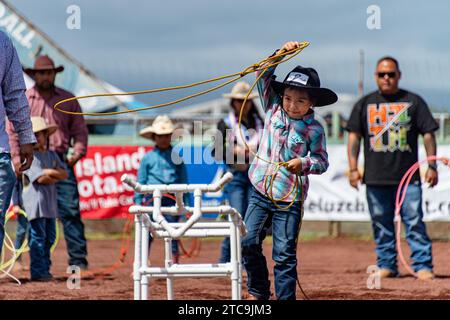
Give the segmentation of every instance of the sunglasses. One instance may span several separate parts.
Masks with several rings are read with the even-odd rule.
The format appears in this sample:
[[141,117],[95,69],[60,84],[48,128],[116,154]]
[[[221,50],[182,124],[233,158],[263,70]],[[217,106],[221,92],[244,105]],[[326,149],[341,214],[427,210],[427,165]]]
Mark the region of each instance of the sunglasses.
[[390,78],[394,78],[396,76],[396,72],[378,72],[377,75],[379,78],[383,78],[387,75]]

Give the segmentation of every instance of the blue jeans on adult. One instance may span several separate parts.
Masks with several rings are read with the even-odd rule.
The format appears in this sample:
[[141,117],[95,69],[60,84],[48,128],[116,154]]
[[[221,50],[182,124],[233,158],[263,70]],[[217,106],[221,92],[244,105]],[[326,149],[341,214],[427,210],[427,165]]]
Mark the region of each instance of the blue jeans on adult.
[[[251,193],[252,185],[248,177],[248,171],[233,171],[233,180],[225,186],[224,190],[225,196],[229,201],[229,205],[237,210],[241,215],[243,219],[247,210],[250,193]],[[227,236],[223,241],[221,247],[221,255],[218,263],[226,263],[230,261],[230,240]]]
[[13,170],[11,162],[11,158],[9,153],[0,153],[0,211],[0,254],[2,250],[5,231],[4,227],[5,221],[5,215],[9,207],[14,186],[16,180],[16,176]]
[[[15,246],[16,249],[20,249],[25,239],[28,227],[28,218],[20,213],[17,217],[16,235]],[[14,206],[19,206],[23,210],[24,207],[22,194],[23,192],[23,184],[21,179],[16,179],[12,195],[12,202]],[[20,260],[21,256],[17,259]]]
[[[266,300],[270,298],[270,287],[269,274],[265,257],[262,250],[262,243],[266,235],[268,229],[272,224],[273,236],[273,245],[272,256],[275,263],[274,269],[276,297],[280,300],[293,300],[296,298],[297,264],[296,249],[297,251],[297,241],[301,220],[301,202],[296,202],[288,209],[279,209],[275,207],[271,200],[266,197],[253,188],[248,208],[244,220],[248,231],[247,235],[242,239],[242,253],[243,263],[248,275],[247,285],[249,293],[259,299]],[[280,202],[279,206],[285,206],[287,203]]]
[[[391,270],[394,274],[398,274],[397,263],[396,234],[394,221],[395,211],[395,201],[397,186],[379,186],[367,185],[367,199],[372,222],[374,237],[376,243],[377,267]],[[422,190],[419,183],[412,183],[407,188],[405,200],[401,209],[401,218],[406,228],[406,239],[409,245],[411,252],[412,267],[415,272],[424,269],[432,270],[432,248],[431,241],[427,234],[425,223],[423,221],[422,198]]]
[[68,265],[75,265],[85,269],[88,265],[87,257],[87,242],[85,236],[84,225],[81,219],[79,204],[79,195],[77,187],[77,183],[73,168],[66,164],[65,167],[69,175],[67,179],[61,181],[56,184],[57,191],[58,215],[62,223],[69,257]]
[[50,257],[51,253],[51,249],[56,237],[56,219],[50,218],[38,218],[30,221],[29,236],[30,258],[30,267],[31,279],[33,280],[51,277],[50,269],[51,265],[51,261]]

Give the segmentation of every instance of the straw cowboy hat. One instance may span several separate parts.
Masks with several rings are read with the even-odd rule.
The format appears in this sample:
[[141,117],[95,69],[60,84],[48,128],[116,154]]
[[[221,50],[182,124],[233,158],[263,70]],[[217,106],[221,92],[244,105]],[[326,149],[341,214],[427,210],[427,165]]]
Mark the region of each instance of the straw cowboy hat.
[[317,107],[329,105],[335,103],[338,99],[337,95],[331,90],[327,88],[320,87],[320,81],[319,76],[316,70],[312,68],[305,68],[301,66],[297,66],[287,75],[283,82],[274,81],[274,77],[271,82],[271,86],[278,94],[282,95],[286,87],[290,87],[299,88],[305,89],[312,94],[312,96],[316,98],[316,102],[314,106]]
[[175,127],[173,123],[168,116],[164,115],[160,115],[155,118],[152,125],[143,129],[138,134],[144,138],[151,139],[153,139],[154,134],[160,135],[171,134],[175,129]]
[[54,70],[56,73],[61,72],[65,69],[62,65],[55,67],[55,65],[52,59],[47,55],[43,55],[36,58],[33,68],[25,68],[24,71],[26,74],[32,77],[35,73],[37,71]]
[[[250,85],[246,82],[240,81],[235,84],[230,93],[223,94],[223,97],[228,98],[235,99],[244,100],[247,94],[250,89]],[[258,94],[253,92],[249,95],[248,99],[252,99],[258,97]]]
[[35,133],[46,130],[48,133],[50,135],[56,132],[58,128],[59,127],[55,124],[47,124],[44,118],[42,117],[31,117],[32,127],[34,133]]

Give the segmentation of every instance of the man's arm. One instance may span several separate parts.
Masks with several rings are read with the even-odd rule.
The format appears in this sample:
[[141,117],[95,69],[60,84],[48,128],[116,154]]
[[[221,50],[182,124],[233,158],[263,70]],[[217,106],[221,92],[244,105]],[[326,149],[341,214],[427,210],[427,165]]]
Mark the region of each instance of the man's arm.
[[358,189],[358,184],[361,180],[361,176],[358,170],[358,160],[359,156],[361,139],[361,135],[355,132],[349,132],[348,142],[347,146],[347,150],[349,165],[349,181],[352,187]]
[[[435,135],[434,132],[426,132],[423,137],[425,150],[426,150],[427,157],[431,156],[435,156],[437,152],[437,148]],[[429,183],[431,187],[435,186],[438,182],[438,174],[436,168],[436,161],[432,160],[434,161],[428,161],[429,168],[426,172],[425,178],[425,182]]]
[[2,90],[2,97],[4,104],[7,117],[11,122],[14,128],[17,133],[20,146],[19,148],[20,166],[17,168],[20,173],[30,168],[33,158],[33,145],[36,141],[32,128],[30,117],[30,110],[25,93],[25,85],[21,65],[16,51],[11,41],[8,39],[4,41],[4,47],[6,59],[4,77],[1,84]]
[[13,127],[12,123],[8,120],[6,120],[6,131],[8,135],[9,139],[10,151],[11,158],[17,175],[20,175],[19,169],[21,164],[20,157],[20,147],[19,138]]
[[[88,135],[88,129],[84,117],[81,115],[71,115],[69,119],[70,119],[70,127],[69,125],[71,135],[74,145],[73,144],[74,153],[72,157],[68,159],[69,166],[74,166],[78,160],[85,156],[87,151]],[[82,112],[80,105],[77,101],[72,101],[73,105],[72,112]]]

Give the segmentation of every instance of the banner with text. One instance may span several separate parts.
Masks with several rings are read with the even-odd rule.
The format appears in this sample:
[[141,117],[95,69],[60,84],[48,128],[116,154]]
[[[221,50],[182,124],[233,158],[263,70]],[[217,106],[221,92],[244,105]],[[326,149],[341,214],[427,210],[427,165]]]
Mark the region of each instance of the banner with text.
[[[133,202],[133,191],[121,183],[120,178],[125,173],[135,176],[141,160],[145,153],[149,151],[152,147],[124,146],[89,146],[87,156],[76,164],[75,168],[80,196],[80,207],[83,218],[92,219],[115,218],[122,218],[126,216],[129,207]],[[327,172],[320,176],[310,175],[310,187],[305,205],[305,220],[326,221],[370,221],[367,205],[364,184],[357,191],[348,184],[348,166],[345,145],[329,145],[328,148],[330,166]],[[450,170],[439,164],[439,184],[433,188],[429,188],[423,183],[423,205],[425,220],[429,221],[436,220],[450,221]],[[185,159],[189,183],[212,183],[221,177],[225,170],[224,165],[210,162],[190,164]],[[215,193],[208,193],[203,196],[203,204],[207,206],[216,206],[224,202],[224,193],[220,191]],[[450,156],[450,144],[438,147],[438,155]],[[205,154],[205,147],[191,147],[191,154]],[[427,166],[422,166],[421,171],[422,181]],[[422,147],[419,158],[425,158],[425,153]],[[363,158],[360,165],[362,169]]]
[[[153,147],[123,146],[115,146],[89,146],[87,155],[75,165],[75,169],[80,197],[80,208],[82,217],[86,219],[125,218],[133,201],[134,191],[127,186],[122,184],[121,177],[125,173],[135,177],[141,161],[146,152],[150,151]],[[186,164],[188,183],[212,183],[218,180],[224,173],[224,166],[216,163],[204,164]],[[206,206],[216,206],[221,204],[223,200],[223,191],[211,192],[203,194],[202,203]],[[190,155],[205,153],[205,147],[190,147]],[[183,155],[183,149],[178,154]],[[204,215],[210,218],[211,215]]]
[[[327,221],[370,221],[370,217],[366,199],[366,190],[365,185],[361,185],[359,190],[352,188],[348,182],[348,172],[347,151],[345,145],[329,145],[327,149],[329,156],[329,167],[326,173],[319,175],[309,175],[310,187],[304,209],[305,213],[304,220]],[[425,183],[422,184],[423,196],[424,221],[450,221],[450,169],[439,163],[439,184],[433,188],[429,188]],[[450,157],[450,145],[438,146],[438,155],[448,157]],[[419,160],[425,159],[426,155],[423,147],[419,149]],[[421,180],[424,181],[424,177],[427,166],[423,165],[420,169]],[[359,168],[363,169],[363,158],[361,154],[360,159]]]

